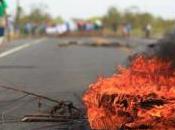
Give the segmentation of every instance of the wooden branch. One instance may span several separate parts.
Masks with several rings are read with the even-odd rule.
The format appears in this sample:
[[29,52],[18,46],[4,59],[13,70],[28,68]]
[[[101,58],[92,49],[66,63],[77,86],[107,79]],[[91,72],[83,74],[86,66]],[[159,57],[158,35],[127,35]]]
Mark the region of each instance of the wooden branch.
[[[59,104],[63,104],[69,107],[70,107],[70,104],[72,104],[72,102],[65,103],[65,101],[59,101],[46,96],[41,95],[30,92],[20,89],[15,88],[2,85],[0,85],[0,88],[2,88],[14,91],[22,93],[36,97],[47,100],[51,102]],[[71,109],[76,109],[74,110],[81,111],[79,109],[72,105],[71,105]]]

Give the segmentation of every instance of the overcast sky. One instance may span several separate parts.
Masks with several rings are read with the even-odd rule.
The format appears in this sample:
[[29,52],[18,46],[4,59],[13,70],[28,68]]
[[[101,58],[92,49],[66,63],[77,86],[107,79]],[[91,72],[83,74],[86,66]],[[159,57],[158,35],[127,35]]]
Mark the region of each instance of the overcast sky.
[[[90,17],[93,16],[100,16],[106,13],[107,9],[111,6],[114,6],[118,8],[122,11],[129,7],[135,6],[139,7],[139,10],[143,12],[150,12],[156,16],[161,16],[165,18],[175,19],[175,0],[20,0],[21,6],[28,12],[34,4],[45,3],[48,7],[48,11],[54,16],[61,16],[65,19],[69,19],[73,17],[84,18]],[[9,9],[11,13],[15,13],[16,0],[7,0],[9,4]]]

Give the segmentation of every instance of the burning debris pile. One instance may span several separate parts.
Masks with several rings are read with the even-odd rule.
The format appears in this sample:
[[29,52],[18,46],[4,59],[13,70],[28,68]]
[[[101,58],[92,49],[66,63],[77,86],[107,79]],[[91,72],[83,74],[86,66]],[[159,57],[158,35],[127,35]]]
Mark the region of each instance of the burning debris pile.
[[83,100],[87,108],[87,114],[90,125],[92,129],[114,130],[119,129],[136,129],[171,130],[175,129],[175,69],[173,66],[171,61],[155,57],[143,56],[137,56],[131,63],[130,67],[126,68],[119,68],[119,73],[115,74],[108,78],[101,78],[95,83],[91,84],[89,90],[84,94]]

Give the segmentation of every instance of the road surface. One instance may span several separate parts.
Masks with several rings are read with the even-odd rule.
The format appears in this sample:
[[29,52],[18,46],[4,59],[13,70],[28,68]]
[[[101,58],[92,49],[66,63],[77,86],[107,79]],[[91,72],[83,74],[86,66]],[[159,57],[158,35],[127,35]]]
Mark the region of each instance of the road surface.
[[[88,87],[88,85],[96,80],[100,76],[109,76],[115,72],[118,65],[126,63],[127,58],[132,52],[132,48],[122,48],[112,47],[114,48],[96,47],[82,46],[74,45],[65,47],[61,47],[58,45],[68,41],[74,40],[82,42],[87,43],[89,39],[75,39],[63,38],[59,39],[53,38],[41,38],[37,39],[23,40],[12,42],[6,45],[3,45],[0,49],[0,83],[6,85],[25,90],[57,99],[64,99],[73,101],[77,106],[81,106],[81,97],[83,93]],[[5,119],[10,117],[13,118],[17,118],[21,117],[26,114],[30,114],[33,112],[37,111],[37,101],[32,97],[28,97],[23,99],[19,101],[14,102],[13,100],[23,95],[22,94],[2,89],[0,89],[0,118]],[[50,125],[49,123],[43,124],[38,123],[34,124],[17,123],[7,124],[2,122],[0,125],[0,129],[5,130],[32,130],[36,129],[39,130],[40,127],[43,130],[46,130],[40,126]],[[134,46],[140,46],[139,42],[150,43],[154,41],[148,41],[141,39],[131,39]],[[44,106],[45,109],[49,109],[49,106]]]

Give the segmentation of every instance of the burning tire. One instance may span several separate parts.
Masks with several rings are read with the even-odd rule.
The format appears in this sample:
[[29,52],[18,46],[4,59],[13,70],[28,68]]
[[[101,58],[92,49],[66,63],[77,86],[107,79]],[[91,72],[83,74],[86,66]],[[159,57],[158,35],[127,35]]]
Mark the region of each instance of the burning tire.
[[175,69],[173,66],[173,62],[169,61],[169,60],[156,57],[142,56],[137,56],[131,63],[130,67],[126,68],[119,68],[119,73],[107,78],[100,78],[94,83],[89,86],[89,90],[84,94],[83,100],[87,108],[87,114],[90,125],[92,129],[106,130],[127,129],[136,129],[169,130],[173,130],[175,127]]

